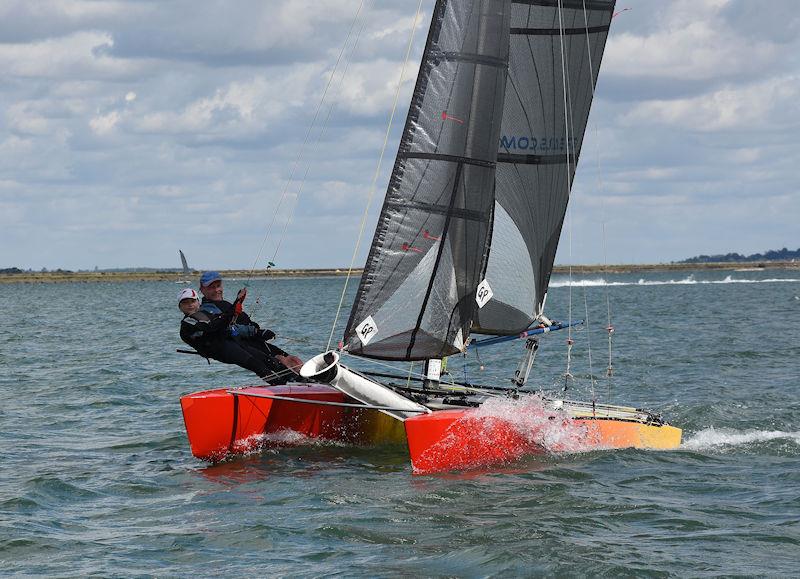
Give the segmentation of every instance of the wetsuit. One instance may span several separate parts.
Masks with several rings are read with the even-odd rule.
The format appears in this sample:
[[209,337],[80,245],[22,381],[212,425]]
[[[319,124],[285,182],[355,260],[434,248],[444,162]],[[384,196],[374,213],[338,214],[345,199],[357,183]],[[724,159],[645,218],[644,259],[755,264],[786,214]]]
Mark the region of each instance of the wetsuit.
[[225,363],[234,364],[256,373],[260,377],[272,384],[286,383],[288,373],[286,367],[273,357],[277,355],[288,355],[283,350],[266,342],[263,338],[259,326],[244,313],[238,314],[236,324],[231,325],[234,313],[234,306],[226,301],[213,301],[204,299],[199,310],[193,314],[184,317],[181,323],[180,335],[183,341],[193,347],[202,355]]

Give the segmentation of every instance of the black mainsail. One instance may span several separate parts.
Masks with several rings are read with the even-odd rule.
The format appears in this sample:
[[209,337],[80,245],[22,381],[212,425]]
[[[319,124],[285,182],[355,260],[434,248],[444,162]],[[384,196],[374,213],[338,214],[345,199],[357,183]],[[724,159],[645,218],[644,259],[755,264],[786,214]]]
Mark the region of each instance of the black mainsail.
[[[349,353],[379,359],[408,360],[439,358],[462,350],[470,332],[512,333],[526,328],[541,311],[592,97],[592,83],[600,63],[614,4],[613,0],[437,0],[400,147],[361,282],[344,335]],[[485,294],[487,282],[494,296],[479,309],[476,293]],[[562,45],[565,74],[562,79]]]

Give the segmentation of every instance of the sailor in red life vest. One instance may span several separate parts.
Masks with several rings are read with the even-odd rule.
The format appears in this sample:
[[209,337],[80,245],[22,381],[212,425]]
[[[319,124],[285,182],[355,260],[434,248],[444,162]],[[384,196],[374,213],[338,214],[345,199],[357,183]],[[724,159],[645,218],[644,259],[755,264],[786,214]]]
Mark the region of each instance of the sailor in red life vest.
[[222,277],[216,272],[206,272],[201,276],[200,289],[203,296],[202,304],[195,290],[186,288],[179,295],[179,307],[185,316],[181,323],[180,337],[204,356],[226,363],[238,365],[253,372],[270,384],[285,384],[290,377],[294,379],[303,361],[266,342],[276,337],[273,331],[259,327],[241,308],[246,295],[246,289],[241,289],[233,305],[223,299]]

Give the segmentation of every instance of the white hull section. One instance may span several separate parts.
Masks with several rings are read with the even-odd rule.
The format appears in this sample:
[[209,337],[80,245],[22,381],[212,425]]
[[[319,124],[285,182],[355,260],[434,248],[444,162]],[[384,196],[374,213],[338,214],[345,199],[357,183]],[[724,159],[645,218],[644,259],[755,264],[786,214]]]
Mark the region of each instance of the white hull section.
[[404,397],[390,389],[364,377],[352,371],[339,363],[339,357],[337,353],[331,351],[314,357],[306,362],[300,370],[300,375],[304,377],[327,383],[347,395],[368,406],[375,407],[384,413],[398,420],[403,421],[407,418],[425,413],[431,413],[429,409]]

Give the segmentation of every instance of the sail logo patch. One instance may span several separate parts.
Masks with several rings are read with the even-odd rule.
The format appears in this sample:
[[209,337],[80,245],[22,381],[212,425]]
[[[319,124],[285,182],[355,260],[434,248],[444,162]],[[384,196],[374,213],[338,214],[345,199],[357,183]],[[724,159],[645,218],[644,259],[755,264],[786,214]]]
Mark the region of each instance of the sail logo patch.
[[378,331],[377,326],[374,320],[371,316],[369,316],[356,327],[356,333],[365,347]]
[[484,307],[486,303],[491,300],[493,296],[493,292],[491,288],[488,283],[488,281],[484,279],[479,285],[476,290],[476,295],[475,300],[478,305],[479,309]]
[[573,152],[577,149],[578,141],[576,138],[565,139],[564,137],[554,137],[540,136],[540,137],[520,135],[502,135],[500,141],[500,152],[515,150],[533,151],[542,153],[546,153],[554,151],[564,151],[566,146]]

